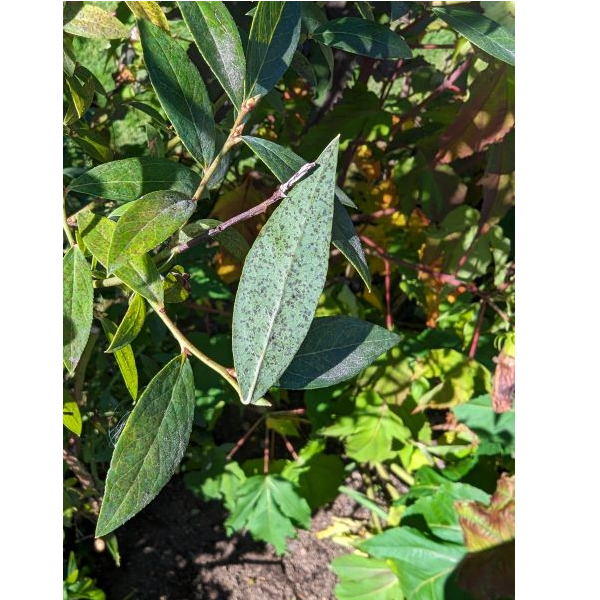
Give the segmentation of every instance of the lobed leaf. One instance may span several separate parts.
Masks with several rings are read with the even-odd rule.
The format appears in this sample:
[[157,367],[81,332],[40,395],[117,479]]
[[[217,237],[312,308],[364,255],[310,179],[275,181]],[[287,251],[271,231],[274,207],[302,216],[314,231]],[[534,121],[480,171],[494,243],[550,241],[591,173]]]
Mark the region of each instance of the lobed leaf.
[[189,440],[195,406],[193,373],[188,360],[183,354],[172,359],[151,381],[137,402],[118,439],[107,476],[105,493],[95,532],[96,537],[104,536],[114,530],[140,511],[158,494],[171,477],[182,458]]
[[185,224],[196,208],[196,203],[185,195],[171,191],[156,191],[146,195],[129,210],[119,218],[109,248],[107,269],[111,272],[133,258],[144,254],[166,240],[173,233]]
[[313,36],[317,42],[356,54],[362,55],[377,59],[383,59],[412,58],[412,53],[410,48],[402,38],[388,28],[373,21],[351,17],[343,17],[328,21],[320,26],[314,31]]
[[95,167],[71,182],[67,190],[102,197],[108,199],[129,202],[137,199],[151,192],[161,190],[169,190],[176,191],[191,197],[199,184],[200,178],[198,174],[182,164],[168,160],[149,157],[137,157],[109,162]]
[[331,316],[314,319],[306,336],[294,358],[279,379],[278,386],[287,389],[311,389],[333,385],[349,379],[357,374],[373,362],[378,357],[400,342],[399,336],[377,325],[348,316]]
[[316,162],[318,167],[292,189],[288,197],[282,201],[264,226],[246,258],[235,302],[232,327],[234,364],[245,403],[255,402],[274,384],[291,361],[309,329],[326,277],[330,246],[338,144],[336,137],[320,155]]
[[73,373],[85,348],[90,334],[93,317],[93,287],[91,270],[82,252],[79,247],[75,246],[68,250],[63,259],[63,362],[69,372]]
[[246,68],[246,62],[240,37],[236,24],[224,3],[219,1],[209,1],[195,2],[187,1],[178,3],[180,10],[202,56],[239,112],[244,99],[244,80]]
[[250,98],[256,95],[264,96],[273,88],[290,65],[299,40],[301,11],[300,2],[260,1],[257,6],[253,18],[247,48],[247,65],[245,83],[245,97]]
[[138,21],[145,63],[149,73],[150,79],[162,106],[186,148],[199,163],[205,166],[212,161],[215,151],[215,128],[212,107],[206,88],[200,74],[188,57],[183,47],[166,32],[145,20]]
[[[115,271],[115,275],[127,286],[148,300],[161,306],[164,304],[163,284],[157,269],[155,265],[148,255],[143,255],[132,259]],[[109,249],[117,224],[106,218],[88,211],[84,211],[78,215],[78,229],[82,236],[86,246],[92,254],[102,265],[107,266]]]

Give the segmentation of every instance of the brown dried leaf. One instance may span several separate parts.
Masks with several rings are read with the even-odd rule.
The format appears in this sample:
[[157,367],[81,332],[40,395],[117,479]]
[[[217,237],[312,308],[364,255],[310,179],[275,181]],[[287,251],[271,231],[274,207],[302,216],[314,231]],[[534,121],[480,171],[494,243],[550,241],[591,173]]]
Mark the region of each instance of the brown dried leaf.
[[513,128],[515,121],[514,70],[502,63],[493,63],[476,77],[472,85],[470,97],[460,110],[456,119],[447,129],[440,139],[440,148],[435,158],[438,163],[447,163],[459,158],[464,158],[481,151],[491,144],[499,142]]
[[500,413],[506,412],[512,408],[515,391],[515,357],[507,354],[503,351],[499,355],[495,372],[492,396],[492,405],[495,412]]

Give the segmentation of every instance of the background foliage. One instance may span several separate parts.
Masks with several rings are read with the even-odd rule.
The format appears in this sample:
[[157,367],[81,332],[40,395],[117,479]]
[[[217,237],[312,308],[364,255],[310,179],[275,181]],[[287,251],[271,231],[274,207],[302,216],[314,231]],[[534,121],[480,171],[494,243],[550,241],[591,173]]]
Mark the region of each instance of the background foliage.
[[[283,553],[298,529],[310,527],[311,514],[343,492],[372,512],[368,532],[356,522],[335,522],[328,534],[350,551],[333,561],[337,599],[508,598],[514,593],[514,2],[347,2],[341,7],[319,2],[67,2],[64,9],[64,389],[63,393],[65,598],[105,598],[94,582],[92,544],[110,553],[119,565],[118,526],[148,505],[176,470],[199,497],[224,502],[228,532],[244,530]],[[308,162],[316,162],[285,196],[221,232],[218,225],[259,205]],[[349,474],[360,473],[360,486],[347,487]]]

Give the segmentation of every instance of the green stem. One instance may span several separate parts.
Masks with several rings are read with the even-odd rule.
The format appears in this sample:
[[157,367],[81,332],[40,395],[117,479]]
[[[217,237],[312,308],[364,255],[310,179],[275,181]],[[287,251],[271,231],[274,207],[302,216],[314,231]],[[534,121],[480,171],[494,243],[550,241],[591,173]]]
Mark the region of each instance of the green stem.
[[392,500],[398,500],[401,496],[397,489],[392,485],[391,478],[385,466],[381,463],[377,462],[374,466],[381,480],[384,482],[386,489]]
[[237,381],[228,371],[225,367],[211,359],[202,352],[188,340],[175,324],[161,308],[153,302],[149,302],[155,312],[167,327],[174,337],[179,343],[182,351],[193,355],[205,365],[221,375],[235,390],[242,401],[242,395]]
[[63,228],[68,241],[71,247],[74,247],[76,244],[76,242],[70,227],[68,223],[68,219],[66,209],[66,195],[63,195]]
[[248,115],[260,99],[260,96],[256,96],[244,102],[241,109],[238,114],[236,119],[223,146],[210,165],[205,170],[200,183],[192,198],[196,202],[200,199],[205,189],[208,182],[216,170],[222,160],[232,147],[241,141],[241,137],[245,120]]
[[93,288],[106,288],[120,285],[123,283],[118,277],[115,276],[104,279],[93,280]]
[[414,485],[414,478],[410,474],[397,464],[394,463],[390,465],[391,470],[402,480],[408,485],[410,486]]
[[[376,499],[375,491],[370,476],[366,473],[362,473],[363,478],[367,484],[366,491],[366,495],[370,500],[375,501]],[[381,533],[383,529],[382,528],[381,522],[377,514],[371,511],[371,515],[374,528],[378,533]]]

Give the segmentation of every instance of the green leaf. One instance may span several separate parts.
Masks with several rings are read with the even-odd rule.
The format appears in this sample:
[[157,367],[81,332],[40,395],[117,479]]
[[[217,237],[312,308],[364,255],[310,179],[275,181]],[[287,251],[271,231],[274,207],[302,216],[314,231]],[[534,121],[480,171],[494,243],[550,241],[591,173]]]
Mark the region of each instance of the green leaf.
[[343,438],[345,442],[346,453],[352,458],[360,462],[380,462],[391,458],[394,454],[392,449],[394,441],[403,442],[411,437],[410,431],[405,425],[398,413],[399,407],[386,404],[382,399],[380,395],[372,391],[359,393],[356,407],[352,414],[338,417],[336,423],[322,430],[323,435]]
[[[341,204],[357,208],[354,204],[342,190],[336,186],[334,208],[334,213],[332,229],[332,242],[355,268],[369,289],[371,282],[370,271],[360,241],[353,224],[349,216]],[[286,181],[304,165],[306,161],[289,149],[267,140],[250,136],[242,136],[244,141],[272,172],[280,182]]]
[[[127,345],[114,351],[114,356],[117,362],[120,371],[126,386],[134,401],[136,400],[138,391],[138,375],[135,360],[132,349],[130,345]],[[104,332],[109,342],[109,346],[113,342],[117,329],[117,325],[106,317],[101,320]]]
[[112,152],[109,145],[110,143],[107,132],[101,132],[95,129],[90,129],[83,121],[79,121],[76,126],[72,126],[69,134],[78,146],[85,152],[99,162],[106,162],[112,160]]
[[[132,259],[115,271],[115,275],[127,286],[148,300],[161,306],[164,304],[163,283],[155,265],[148,255],[143,255]],[[88,211],[84,211],[77,216],[78,228],[88,249],[92,254],[103,266],[107,267],[109,247],[116,228],[116,223],[106,218]]]
[[169,33],[169,24],[166,17],[158,3],[153,1],[130,1],[132,2],[125,2],[133,14],[140,19],[145,19]]
[[316,29],[313,35],[314,39],[320,43],[353,53],[379,59],[411,58],[412,54],[410,48],[402,38],[388,28],[372,21],[359,18],[343,17],[329,21]]
[[291,67],[299,76],[307,81],[307,82],[313,89],[317,87],[317,81],[314,69],[311,63],[307,57],[299,51],[296,51],[291,62]]
[[[233,227],[229,227],[222,232],[215,236],[215,239],[242,264],[251,248],[245,238]],[[179,244],[184,243],[206,232],[222,223],[221,221],[214,219],[201,219],[188,224],[180,230],[177,236],[176,243]]]
[[245,97],[249,98],[258,95],[264,96],[274,87],[289,66],[298,43],[300,31],[301,6],[299,2],[290,2],[260,1],[257,6],[252,22],[247,49],[247,64],[245,84]]
[[277,553],[281,555],[285,552],[286,544],[286,538],[296,538],[295,524],[304,528],[309,528],[311,514],[309,506],[305,500],[298,495],[292,483],[276,475],[258,475],[249,478],[239,489],[235,501],[235,505],[225,523],[226,527],[231,531],[235,530],[248,529],[254,538],[273,544]]
[[465,546],[437,542],[424,537],[420,531],[406,526],[402,526],[388,530],[360,544],[360,549],[379,559],[392,559],[397,567],[397,572],[403,590],[407,597],[413,600],[442,600],[452,597],[449,590],[445,588],[448,579],[466,552]]
[[64,25],[63,30],[74,35],[87,38],[112,39],[129,38],[129,28],[112,15],[97,6],[96,4],[89,3],[83,5],[73,18]]
[[145,507],[160,491],[171,477],[182,458],[188,443],[192,425],[195,404],[193,372],[186,357],[182,355],[174,358],[153,378],[137,402],[122,431],[113,454],[106,481],[105,493],[95,533],[96,537],[104,536],[121,525]]
[[454,506],[454,501],[465,500],[472,500],[489,504],[489,495],[483,491],[468,484],[449,482],[445,482],[432,494],[418,499],[403,514],[403,525],[410,516],[421,515],[434,535],[443,540],[460,544],[464,543],[464,535],[459,523],[458,514]]
[[76,246],[68,250],[63,259],[63,361],[69,372],[73,373],[86,345],[90,334],[93,316],[93,287],[91,270],[81,250]]
[[200,178],[197,173],[179,163],[151,157],[121,159],[94,167],[73,181],[68,187],[68,191],[83,193],[108,199],[128,202],[135,200],[151,192],[161,190],[169,190],[176,191],[191,197],[199,184]]
[[244,80],[246,65],[242,44],[236,24],[224,3],[219,1],[209,1],[195,2],[177,2],[181,12],[204,59],[215,75],[238,111],[240,110],[244,99]]
[[212,161],[215,151],[215,128],[212,107],[206,88],[200,74],[188,57],[183,47],[167,33],[144,19],[138,22],[145,62],[154,88],[162,106],[186,148],[199,163],[205,166]]
[[63,390],[63,425],[78,436],[81,436],[82,426],[82,421],[79,408],[76,402],[66,390]]
[[346,486],[340,486],[338,490],[354,500],[359,504],[363,506],[379,517],[384,520],[389,520],[389,515],[382,507],[362,493]]
[[276,209],[262,230],[247,256],[238,288],[233,315],[233,351],[235,368],[245,403],[255,402],[273,385],[291,361],[307,333],[326,279],[330,245],[338,145],[336,137],[316,160],[318,167],[296,185]]
[[73,77],[65,76],[65,80],[71,101],[76,114],[73,116],[77,118],[70,117],[72,110],[68,111],[65,120],[65,124],[69,124],[78,118],[83,117],[94,99],[95,86],[93,77],[88,77],[82,84],[74,75]]
[[63,72],[67,75],[71,77],[74,75],[74,72],[77,65],[77,59],[73,49],[72,38],[67,35],[63,35]]
[[336,557],[331,563],[331,568],[338,578],[339,582],[334,589],[337,600],[403,600],[403,595],[398,578],[391,570],[385,561],[354,554],[347,554]]
[[374,361],[378,357],[400,341],[399,336],[377,325],[348,316],[333,316],[314,319],[306,336],[294,358],[279,379],[278,386],[287,389],[309,389],[330,386],[353,377]]
[[374,21],[374,14],[369,2],[359,1],[355,1],[354,4],[362,18],[370,21]]
[[472,43],[494,57],[511,65],[515,66],[515,37],[513,33],[498,23],[478,12],[460,7],[449,7],[436,7],[432,9],[435,15],[447,23]]
[[467,426],[478,436],[480,441],[478,451],[482,455],[492,455],[505,452],[514,457],[515,449],[515,412],[514,408],[500,414],[493,410],[490,395],[486,394],[473,399],[462,405],[453,407],[452,411],[460,422]]
[[146,195],[129,210],[119,218],[109,247],[107,268],[111,272],[133,258],[149,251],[164,241],[173,233],[185,224],[196,208],[196,203],[185,195],[171,191],[156,191]]

